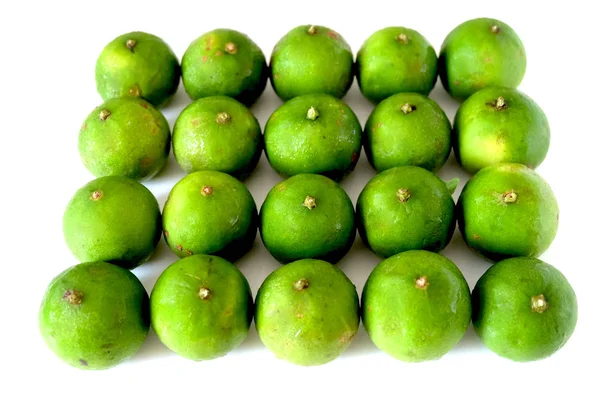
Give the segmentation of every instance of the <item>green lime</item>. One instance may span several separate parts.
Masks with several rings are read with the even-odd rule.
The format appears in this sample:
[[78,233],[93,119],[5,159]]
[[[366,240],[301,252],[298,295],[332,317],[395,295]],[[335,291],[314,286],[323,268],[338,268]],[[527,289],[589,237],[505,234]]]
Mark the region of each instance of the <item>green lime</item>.
[[455,230],[454,203],[450,193],[456,188],[457,179],[446,183],[429,171],[415,166],[405,166],[389,169],[380,173],[370,180],[361,192],[357,201],[357,221],[358,229],[364,243],[379,257],[386,258],[406,250],[420,250],[439,251],[447,246]]
[[261,286],[257,294],[255,320],[257,331],[262,342],[276,357],[298,365],[311,366],[328,363],[338,357],[348,346],[357,332],[359,325],[359,302],[356,288],[341,270],[325,261],[305,259],[293,262],[277,269],[268,276]]
[[146,180],[151,178],[159,172],[165,165],[170,151],[170,132],[168,123],[164,116],[147,102],[141,99],[132,97],[112,98],[92,111],[83,124],[79,133],[79,153],[86,168],[97,177],[115,175],[124,176],[138,180]]
[[476,332],[488,348],[503,357],[516,361],[533,361],[548,357],[563,347],[567,342],[575,329],[578,311],[576,294],[564,275],[554,267],[535,258],[517,257],[498,262],[487,270],[477,283],[472,293],[473,309],[473,322]]
[[42,336],[49,348],[63,361],[77,368],[93,370],[106,369],[114,366],[133,356],[139,350],[145,339],[149,328],[149,307],[148,296],[141,282],[129,271],[105,262],[90,262],[76,265],[64,271],[50,282],[43,298],[39,312],[39,328]]
[[558,228],[559,208],[552,190],[545,180],[531,169],[520,164],[499,164],[481,169],[467,182],[458,200],[457,209],[458,226],[467,245],[488,259],[495,261],[516,256],[537,257],[547,250],[554,239]]
[[392,95],[402,92],[412,92],[427,95],[431,92],[437,79],[437,58],[435,50],[425,37],[414,30],[402,27],[388,27],[375,32],[364,42],[357,55],[357,78],[359,86],[363,95],[372,102],[377,103]]
[[127,96],[140,97],[157,107],[161,107],[167,104],[173,97],[177,90],[180,79],[180,68],[178,60],[171,48],[159,37],[143,32],[130,32],[116,38],[105,47],[97,60],[95,72],[97,89],[103,100]]
[[150,297],[150,307],[152,326],[161,342],[173,351],[182,356],[196,361],[213,359],[223,356],[240,345],[247,336],[253,315],[253,301],[249,285],[246,279],[236,266],[218,256],[194,255],[177,261],[165,269],[157,280]]
[[353,170],[360,156],[361,144],[361,125],[353,111],[342,101],[326,94],[313,94],[298,97],[288,101],[274,111],[266,123],[264,136],[266,156],[274,170],[285,177],[302,173],[313,173],[325,175],[334,180],[339,181]]
[[487,18],[478,18],[462,23],[449,33],[441,46],[438,69],[443,86],[450,95],[460,101],[467,99],[470,95],[487,86],[499,86],[515,88],[520,84],[524,76],[526,68],[526,55],[524,47],[518,35],[510,26],[499,20]]
[[115,176],[96,178],[77,190],[67,206],[63,216],[63,231],[66,244],[80,262],[104,261],[131,269],[145,262],[153,253],[160,239],[161,233],[161,216],[158,202],[154,196],[145,186],[130,178]]
[[355,239],[354,209],[351,200],[343,189],[334,181],[324,176],[312,174],[299,174],[275,185],[269,192],[261,208],[260,217],[260,230],[263,242],[268,251],[281,263],[285,263],[306,258],[321,259],[336,264],[349,250]]
[[455,153],[458,161],[467,172],[474,173],[487,166],[507,162],[524,164],[533,169],[540,165],[546,156],[550,143],[550,128],[546,117],[542,109],[529,97],[515,89],[495,87],[488,87],[477,92],[470,97],[461,105],[456,114],[454,125],[453,137]]
[[445,113],[435,101],[417,93],[399,93],[384,100],[373,110],[366,123],[363,136],[365,152],[370,163],[377,171],[381,171],[398,166],[415,165],[435,172],[443,166],[449,156],[451,147],[451,125]]
[[386,259],[377,265],[368,278],[362,293],[362,321],[369,335],[377,347],[397,359],[409,362],[417,362],[439,359],[451,350],[463,338],[471,319],[471,304],[469,287],[463,275],[453,262],[441,255],[423,250],[413,250],[401,253]]
[[257,207],[251,194],[244,184],[227,174],[216,171],[199,171],[190,174],[179,181],[172,189],[163,209],[163,226],[165,239],[170,248],[180,257],[186,257],[195,254],[213,254],[234,262],[248,252],[252,246],[256,236],[258,222]]
[[262,152],[262,138],[260,125],[251,111],[242,104],[231,98],[223,96],[214,96],[196,100],[182,111],[178,118],[173,131],[173,151],[177,161],[182,167],[186,173],[202,170],[215,170],[225,172],[241,179],[247,177],[255,168]]
[[303,25],[295,28],[290,31],[278,41],[272,52],[270,61],[271,83],[278,96],[285,101],[295,97],[308,94],[323,93],[339,98],[343,97],[351,86],[353,78],[353,55],[350,47],[341,35],[333,30],[323,26],[311,25]]
[[232,97],[248,106],[254,103],[264,91],[268,77],[268,70],[265,57],[261,49],[246,34],[230,29],[216,29],[202,35],[190,44],[182,59],[182,77],[186,92],[194,100],[199,98],[220,95]]

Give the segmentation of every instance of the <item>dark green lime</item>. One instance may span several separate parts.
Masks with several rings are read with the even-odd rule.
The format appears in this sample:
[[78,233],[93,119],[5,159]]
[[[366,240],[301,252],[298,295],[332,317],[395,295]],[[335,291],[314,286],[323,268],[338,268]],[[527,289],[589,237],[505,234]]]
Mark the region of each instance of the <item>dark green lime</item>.
[[451,125],[443,110],[435,101],[417,93],[399,93],[386,99],[376,106],[367,120],[363,136],[365,152],[370,163],[378,172],[394,167],[412,165],[421,167],[434,172],[440,169],[446,161],[450,153],[451,147]]
[[304,173],[322,174],[337,181],[341,180],[354,169],[360,155],[361,145],[361,125],[353,111],[342,101],[326,94],[312,94],[294,98],[285,103],[273,112],[266,124],[265,131],[265,152],[269,162],[275,171],[284,176],[288,176]]
[[261,208],[260,217],[260,230],[263,242],[268,251],[281,263],[285,263],[306,258],[322,259],[332,263],[337,263],[349,250],[355,239],[354,209],[352,202],[344,190],[334,181],[321,175],[309,174],[299,174],[275,185],[269,192]]
[[380,173],[370,180],[360,194],[357,203],[357,221],[358,229],[364,243],[380,257],[386,258],[404,251],[421,249],[437,252],[446,247],[452,236],[455,228],[454,205],[451,193],[456,186],[456,179],[446,184],[431,172],[417,166],[405,166],[389,169]]
[[473,307],[473,322],[475,330],[486,346],[500,356],[516,361],[532,361],[549,357],[565,345],[574,331],[577,322],[578,310],[576,294],[564,275],[554,267],[536,258],[517,257],[498,262],[487,270],[477,283],[472,293]]

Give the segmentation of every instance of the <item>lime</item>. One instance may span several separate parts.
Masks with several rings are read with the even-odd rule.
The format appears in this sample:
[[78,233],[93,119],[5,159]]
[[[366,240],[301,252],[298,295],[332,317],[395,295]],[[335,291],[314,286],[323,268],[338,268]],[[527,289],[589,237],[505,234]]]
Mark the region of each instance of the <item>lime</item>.
[[471,304],[468,284],[459,269],[448,259],[438,254],[421,250],[413,250],[401,253],[386,259],[377,265],[368,278],[362,293],[362,319],[367,332],[377,347],[394,357],[403,361],[416,362],[439,359],[454,347],[465,334],[471,319]]
[[295,97],[308,94],[323,93],[339,98],[343,97],[351,86],[353,78],[353,55],[350,47],[340,34],[327,27],[315,25],[304,25],[294,28],[278,41],[272,52],[270,63],[272,86],[279,97],[285,101]]
[[116,38],[105,47],[97,60],[95,73],[97,89],[103,100],[127,96],[140,97],[157,107],[161,107],[165,105],[172,99],[178,88],[180,77],[180,67],[177,58],[172,50],[160,37],[144,32],[130,32]]
[[322,259],[335,264],[348,252],[354,241],[355,237],[354,209],[351,200],[343,189],[334,181],[321,175],[309,174],[299,174],[279,183],[270,190],[261,208],[260,219],[260,230],[263,242],[268,251],[282,264],[305,258]]
[[265,152],[269,162],[275,171],[284,176],[288,176],[304,173],[312,173],[321,174],[337,181],[341,180],[354,169],[360,155],[361,143],[361,125],[355,114],[344,102],[326,94],[313,94],[297,97],[285,103],[273,112],[265,125]]
[[[437,252],[446,247],[452,236],[455,228],[454,203],[447,185],[431,172],[417,166],[406,166],[392,168],[380,173],[370,180],[360,194],[357,201],[357,221],[358,229],[364,243],[379,257],[386,258],[404,251],[424,249]],[[456,180],[448,183],[455,188]]]
[[160,239],[161,233],[161,216],[158,202],[154,196],[146,187],[132,179],[116,176],[110,176],[95,179],[78,189],[66,208],[63,217],[63,230],[66,243],[77,259],[83,262],[94,261],[105,261],[128,268],[133,268],[145,262],[153,253]]
[[150,306],[152,326],[158,337],[168,348],[184,357],[197,361],[208,360],[223,356],[241,344],[247,336],[253,315],[253,301],[249,285],[246,279],[236,266],[218,256],[194,255],[177,261],[165,269],[157,280],[150,297]]
[[124,361],[137,353],[145,339],[149,328],[149,307],[148,296],[141,282],[129,271],[105,262],[90,262],[76,265],[64,271],[51,281],[45,293],[39,312],[39,328],[42,336],[48,346],[60,359],[77,368],[93,370],[110,368]]
[[443,110],[435,101],[417,93],[399,93],[386,99],[376,106],[370,115],[366,123],[363,136],[365,152],[370,163],[377,171],[381,171],[398,166],[413,165],[435,172],[443,166],[449,156],[451,147],[451,125]]
[[358,83],[363,95],[372,102],[377,103],[392,95],[402,92],[410,92],[428,95],[433,88],[437,79],[437,57],[434,48],[421,34],[414,30],[403,27],[387,27],[373,33],[363,44],[358,52],[356,62]]
[[262,152],[262,138],[260,125],[251,111],[242,104],[231,98],[223,96],[215,96],[198,99],[183,110],[178,118],[173,131],[173,151],[177,161],[182,167],[186,173],[202,170],[215,170],[225,172],[241,179],[246,178],[255,168]]
[[525,257],[516,257],[498,262],[488,269],[477,283],[472,293],[473,309],[473,322],[476,332],[488,348],[503,357],[516,361],[533,361],[548,357],[564,346],[574,331],[577,321],[577,299],[573,289],[563,274],[552,266],[538,259]]
[[150,179],[160,171],[166,163],[170,148],[170,132],[168,123],[164,116],[145,100],[133,97],[112,98],[95,109],[87,118],[81,128],[79,135],[79,153],[86,168],[97,177],[115,175],[125,176],[137,180],[143,180]]
[[533,169],[540,165],[546,156],[550,143],[550,130],[547,118],[541,108],[529,97],[515,89],[495,87],[488,87],[477,92],[470,97],[461,105],[456,114],[454,125],[454,147],[457,160],[467,172],[474,173],[486,166],[508,162],[524,164]]
[[216,171],[199,171],[190,174],[179,181],[172,189],[163,209],[163,226],[165,239],[170,248],[180,257],[186,257],[195,254],[213,254],[231,261],[237,260],[251,248],[257,233],[258,218],[256,205],[251,194],[244,184],[227,174]]
[[325,261],[308,259],[296,261],[281,267],[268,276],[257,293],[255,318],[256,328],[260,338],[267,348],[279,358],[298,365],[309,366],[324,364],[334,360],[348,347],[359,327],[359,306],[356,288],[341,270]]
[[554,239],[558,228],[559,208],[552,190],[545,180],[533,170],[520,164],[496,164],[482,169],[467,182],[458,200],[457,209],[458,226],[467,245],[488,259],[495,261],[516,256],[524,256],[537,257],[547,250]]

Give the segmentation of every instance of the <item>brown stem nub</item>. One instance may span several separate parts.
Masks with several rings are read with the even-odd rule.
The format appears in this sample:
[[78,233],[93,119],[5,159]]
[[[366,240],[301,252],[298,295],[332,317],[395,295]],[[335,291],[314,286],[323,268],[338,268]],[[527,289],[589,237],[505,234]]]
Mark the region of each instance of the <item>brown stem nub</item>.
[[102,109],[99,114],[99,118],[101,121],[105,121],[111,114],[109,110],[105,109]]
[[495,100],[494,105],[494,107],[498,110],[502,110],[506,109],[508,105],[507,104],[505,100],[502,96],[500,96]]
[[308,34],[313,35],[317,33],[318,31],[317,26],[313,25],[311,25],[307,30],[307,32]]
[[405,114],[409,114],[415,110],[416,108],[416,107],[408,103],[404,103],[401,107],[400,110]]
[[307,195],[302,205],[310,210],[317,207],[316,199],[313,197],[309,195]]
[[319,113],[317,109],[315,107],[311,106],[307,112],[306,119],[313,121],[315,120],[319,117]]
[[141,97],[141,90],[138,84],[135,85],[129,89],[129,95],[137,97]]
[[531,299],[531,308],[533,312],[542,313],[548,309],[548,303],[543,294],[539,294],[541,295],[533,296]]
[[231,120],[231,116],[226,112],[222,112],[218,113],[216,118],[216,122],[220,124],[226,124],[230,122]]
[[83,297],[83,293],[79,291],[69,289],[64,293],[63,297],[69,304],[74,305],[79,305],[82,303]]
[[411,194],[408,189],[403,188],[399,188],[397,192],[397,197],[399,201],[403,203],[407,201],[411,196]]
[[201,287],[199,290],[198,295],[202,300],[207,300],[211,298],[212,297],[212,293],[209,289],[205,287]]
[[133,52],[134,46],[135,48],[137,41],[133,39],[128,39],[126,43],[126,47]]
[[309,283],[307,279],[303,278],[302,278],[294,283],[294,288],[298,291],[299,291],[303,290],[309,287]]
[[232,42],[228,42],[225,46],[225,51],[230,54],[236,54],[238,50],[238,46],[234,43]]
[[409,40],[409,38],[406,34],[402,33],[396,37],[396,39],[397,41],[403,44],[408,44]]
[[513,190],[510,190],[512,191],[507,192],[502,195],[502,198],[503,202],[508,203],[513,203],[517,201],[518,197],[517,193]]
[[91,200],[97,201],[103,197],[103,192],[99,190],[94,190],[96,191],[92,192],[91,197],[90,195]]
[[207,185],[203,186],[201,190],[201,194],[204,196],[208,196],[212,194],[213,192],[213,188],[210,186]]
[[500,27],[497,25],[492,25],[494,26],[491,26],[490,30],[493,34],[497,34],[500,33]]
[[429,283],[428,278],[425,276],[421,276],[415,280],[415,287],[419,289],[424,289],[428,287]]

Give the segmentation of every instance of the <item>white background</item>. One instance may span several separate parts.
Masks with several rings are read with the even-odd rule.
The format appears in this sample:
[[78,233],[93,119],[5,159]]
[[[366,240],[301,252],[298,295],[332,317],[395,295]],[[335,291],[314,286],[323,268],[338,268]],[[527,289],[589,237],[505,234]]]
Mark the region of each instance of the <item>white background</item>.
[[[594,2],[473,1],[463,2],[390,1],[336,2],[300,0],[268,3],[255,1],[134,2],[99,0],[87,2],[3,2],[0,8],[1,51],[0,62],[1,211],[0,342],[0,399],[14,399],[32,396],[55,399],[184,398],[327,398],[454,398],[477,397],[485,398],[544,399],[564,397],[599,398],[598,378],[599,306],[598,215],[599,197],[596,169],[599,149],[598,46],[597,12],[590,7]],[[322,367],[300,368],[276,359],[261,343],[253,327],[242,346],[219,360],[195,363],[169,352],[152,332],[137,356],[111,370],[95,372],[80,371],[59,361],[45,346],[37,329],[37,311],[47,283],[60,271],[77,263],[63,242],[61,221],[65,205],[76,190],[93,178],[83,167],[77,151],[77,135],[82,121],[101,100],[95,89],[94,64],[104,45],[120,34],[139,29],[162,37],[180,58],[191,41],[206,31],[221,27],[237,29],[249,35],[269,55],[275,43],[287,31],[300,24],[322,24],[339,31],[355,51],[372,32],[387,26],[406,26],[420,31],[438,50],[446,34],[462,21],[480,16],[497,17],[512,26],[524,42],[529,62],[521,88],[546,111],[553,132],[549,156],[537,170],[553,187],[561,209],[560,229],[552,246],[541,258],[559,268],[572,284],[579,298],[579,322],[573,337],[562,350],[544,361],[521,364],[505,360],[488,351],[470,328],[462,342],[441,360],[417,364],[402,363],[377,350],[362,328],[345,354]],[[252,251],[237,264],[251,284],[254,294],[265,277],[278,266],[258,238]],[[458,232],[444,253],[460,267],[472,287],[489,264],[468,250]],[[377,260],[357,238],[355,246],[339,265],[360,290]],[[176,259],[162,240],[152,260],[134,271],[149,292],[161,271]],[[279,180],[264,158],[247,183],[259,207],[269,189]],[[147,184],[163,206],[170,188],[184,175],[172,157],[166,169]],[[353,201],[374,173],[363,154],[354,173],[342,183]],[[269,86],[253,109],[262,125],[280,102]],[[354,85],[345,99],[364,124],[372,108]],[[174,102],[163,111],[171,125],[189,100],[181,85]],[[445,95],[439,82],[430,97],[439,102],[452,120],[458,104]],[[443,178],[461,177],[455,200],[468,177],[451,158],[439,174]]]

